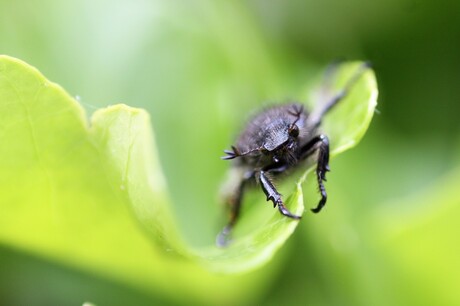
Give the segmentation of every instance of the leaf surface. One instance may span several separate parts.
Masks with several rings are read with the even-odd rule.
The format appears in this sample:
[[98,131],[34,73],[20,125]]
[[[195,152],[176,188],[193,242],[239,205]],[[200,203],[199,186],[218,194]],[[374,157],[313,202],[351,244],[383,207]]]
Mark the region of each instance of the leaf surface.
[[[198,249],[190,247],[183,240],[171,208],[171,200],[156,149],[149,116],[145,111],[122,105],[117,105],[96,111],[89,124],[81,106],[60,87],[48,81],[34,68],[16,59],[0,56],[0,135],[3,144],[0,149],[0,243],[70,265],[111,276],[145,289],[156,288],[174,295],[174,286],[165,285],[165,280],[182,278],[192,296],[202,294],[194,292],[195,286],[225,287],[232,278],[224,280],[202,269],[227,273],[250,271],[269,261],[294,231],[299,222],[281,216],[275,209],[253,230],[239,233],[228,248],[220,249],[213,246]],[[376,104],[377,90],[373,72],[368,70],[356,84],[350,94],[324,121],[323,130],[330,135],[333,153],[341,152],[357,143],[369,125]],[[286,201],[287,207],[296,214],[303,214],[302,178]],[[359,63],[340,66],[338,85]],[[230,299],[234,292],[248,292],[252,286],[248,284],[226,292]],[[242,227],[252,222],[249,214],[241,220]],[[187,279],[184,269],[196,274],[195,280]],[[247,283],[254,279],[246,278]]]

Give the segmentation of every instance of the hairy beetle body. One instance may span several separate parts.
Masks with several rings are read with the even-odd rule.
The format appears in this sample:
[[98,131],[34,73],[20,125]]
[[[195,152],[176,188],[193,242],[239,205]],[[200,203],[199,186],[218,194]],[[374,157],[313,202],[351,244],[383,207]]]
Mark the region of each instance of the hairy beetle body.
[[226,192],[225,199],[230,209],[230,216],[228,224],[217,237],[217,244],[223,246],[227,244],[228,237],[239,216],[243,193],[249,183],[258,183],[269,201],[273,202],[274,207],[278,206],[280,213],[285,216],[294,219],[300,219],[301,217],[290,212],[285,206],[279,193],[273,183],[271,177],[286,173],[291,169],[296,168],[301,162],[314,155],[316,156],[316,176],[319,190],[321,197],[317,206],[311,210],[316,213],[322,209],[327,199],[327,194],[323,183],[326,179],[326,174],[329,170],[329,140],[327,136],[319,132],[321,120],[325,114],[347,95],[351,87],[369,66],[364,63],[345,85],[343,89],[335,94],[311,113],[307,112],[301,103],[290,103],[273,106],[265,109],[253,117],[247,124],[230,150],[225,150],[226,155],[221,159],[233,161],[231,173],[232,178],[226,186]]

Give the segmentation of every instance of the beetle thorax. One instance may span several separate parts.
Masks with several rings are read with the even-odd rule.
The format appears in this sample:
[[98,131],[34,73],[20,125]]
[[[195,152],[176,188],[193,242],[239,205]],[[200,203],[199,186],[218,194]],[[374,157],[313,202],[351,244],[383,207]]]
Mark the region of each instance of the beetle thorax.
[[281,119],[277,119],[272,122],[264,129],[263,142],[262,146],[265,150],[269,151],[273,151],[278,148],[284,144],[289,140],[289,136],[288,131],[289,123],[288,123]]

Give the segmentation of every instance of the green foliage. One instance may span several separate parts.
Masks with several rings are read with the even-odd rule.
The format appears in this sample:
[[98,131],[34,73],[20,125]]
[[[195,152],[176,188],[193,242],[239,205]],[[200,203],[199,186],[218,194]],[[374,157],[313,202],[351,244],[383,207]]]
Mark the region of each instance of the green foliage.
[[[458,123],[460,93],[458,89],[458,40],[460,36],[459,1],[423,2],[405,1],[230,1],[127,1],[26,1],[0,0],[0,54],[9,54],[34,65],[49,79],[58,81],[75,100],[24,63],[2,57],[0,68],[0,297],[1,305],[80,305],[87,302],[102,305],[460,305],[458,250],[460,127]],[[258,189],[245,194],[242,217],[234,233],[234,244],[223,250],[213,247],[213,241],[227,219],[217,193],[229,164],[218,157],[230,145],[248,114],[270,103],[298,100],[313,108],[315,99],[309,99],[318,70],[337,58],[369,60],[375,68],[379,86],[379,110],[360,145],[345,154],[337,154],[359,141],[370,117],[362,108],[356,116],[346,108],[358,106],[348,102],[327,115],[323,125],[332,142],[334,155],[327,183],[328,204],[319,215],[308,211],[318,203],[318,192],[313,177],[306,173],[301,199],[297,184],[303,180],[301,171],[277,186],[293,210],[307,208],[300,223],[282,219]],[[274,223],[280,231],[270,232],[271,240],[257,236]],[[341,69],[337,90],[354,68]],[[357,90],[352,99],[366,100],[366,91]],[[111,103],[126,103],[137,108],[118,105],[106,108]],[[27,88],[30,94],[17,95],[20,88]],[[243,248],[251,242],[257,249]]]
[[[231,278],[215,280],[217,276],[203,270],[199,266],[209,270],[230,273],[252,270],[266,263],[293,233],[298,222],[282,216],[275,210],[257,229],[238,235],[228,248],[220,249],[213,246],[202,248],[191,247],[184,242],[172,212],[167,186],[156,151],[148,113],[122,104],[95,111],[90,124],[86,121],[83,109],[61,87],[46,80],[37,70],[13,58],[2,56],[0,60],[0,97],[2,117],[2,139],[8,146],[3,146],[0,155],[2,173],[1,190],[0,240],[3,244],[86,270],[117,278],[138,287],[150,289],[156,288],[168,278],[173,279],[193,273],[208,286],[224,286]],[[333,132],[334,121],[325,123],[325,133],[330,128],[334,152],[357,142],[368,126],[376,101],[376,86],[373,74],[369,70],[354,87],[348,98],[330,114],[338,123],[345,119],[350,128],[343,134]],[[286,203],[295,214],[303,213],[303,197],[299,182]],[[356,63],[343,66],[339,75],[348,74],[360,65]],[[196,283],[184,280],[192,291]],[[151,246],[155,241],[166,254]],[[251,218],[246,217],[241,222],[251,223]],[[247,290],[239,287],[239,292]]]

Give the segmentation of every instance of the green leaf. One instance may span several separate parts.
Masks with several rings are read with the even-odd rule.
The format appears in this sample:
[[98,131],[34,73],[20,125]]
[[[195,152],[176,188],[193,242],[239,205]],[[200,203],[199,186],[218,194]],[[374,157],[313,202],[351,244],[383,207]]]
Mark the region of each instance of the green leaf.
[[[134,209],[138,218],[157,240],[172,250],[188,257],[195,258],[205,266],[215,271],[233,273],[250,270],[267,263],[295,230],[298,221],[283,217],[274,210],[269,220],[262,220],[262,225],[250,214],[243,218],[240,223],[255,223],[259,226],[236,237],[229,247],[222,249],[211,247],[198,250],[187,248],[182,241],[175,225],[166,201],[163,190],[159,191],[160,186],[165,186],[158,161],[151,142],[150,124],[145,113],[122,106],[116,106],[94,113],[93,124],[96,134],[104,135],[104,139],[99,141],[112,163],[110,168],[118,169],[117,174],[111,176],[119,179],[114,184],[127,192],[127,200]],[[351,147],[359,141],[370,123],[376,103],[376,86],[373,74],[369,69],[353,87],[347,98],[343,100],[324,122],[326,131],[331,138],[333,154]],[[286,204],[296,214],[301,215],[304,211],[302,190],[299,184],[304,180],[300,180],[291,196],[287,199]],[[339,88],[363,65],[357,62],[341,66],[337,74],[335,88]],[[345,133],[339,134],[341,128]]]
[[[136,142],[151,134],[148,116],[144,111],[122,106],[115,106],[97,113],[90,128],[81,106],[61,88],[45,79],[37,70],[16,59],[0,55],[0,135],[2,143],[0,151],[0,243],[5,246],[31,254],[138,288],[150,294],[165,296],[179,304],[184,304],[193,301],[200,304],[216,305],[221,300],[235,305],[241,299],[248,299],[254,294],[253,289],[270,270],[260,274],[222,278],[201,268],[195,261],[185,261],[154,246],[152,237],[161,240],[162,230],[167,230],[168,242],[174,240],[177,248],[181,242],[174,237],[174,225],[169,223],[167,196],[164,181],[157,165],[150,138],[144,144]],[[136,202],[135,194],[148,184],[156,185],[145,197],[155,196],[154,209],[145,213],[164,213],[159,224],[149,228],[150,234],[141,226],[135,215],[142,216],[142,206],[130,204]],[[128,129],[117,135],[114,123],[131,122]],[[148,171],[146,180],[138,185],[124,181],[131,180],[132,175],[140,175],[134,181],[142,179],[143,171]],[[143,154],[143,145],[149,148],[146,158],[139,162],[141,166],[129,163]],[[239,282],[242,286],[230,286]]]
[[[212,246],[202,249],[193,249],[185,245],[180,236],[168,205],[169,201],[165,190],[166,186],[152,141],[152,135],[148,116],[144,111],[127,107],[123,105],[119,105],[100,110],[94,114],[92,122],[92,132],[102,154],[107,157],[107,169],[111,170],[110,176],[113,181],[113,185],[123,193],[126,202],[133,208],[134,212],[152,237],[171,252],[175,252],[199,262],[210,270],[221,272],[232,273],[250,270],[259,266],[268,261],[292,233],[297,225],[296,221],[274,214],[271,220],[248,235],[235,240],[228,248],[222,249]],[[303,210],[302,192],[299,185],[295,192],[287,202],[287,206],[292,208],[295,213],[301,214]]]
[[335,94],[339,93],[352,78],[358,76],[356,83],[352,84],[349,91],[343,100],[328,112],[322,121],[321,130],[329,137],[331,146],[331,154],[335,155],[353,147],[359,142],[364,135],[370,123],[376,108],[378,95],[376,79],[372,69],[366,69],[366,64],[362,62],[346,62],[338,66],[332,75],[326,75],[320,83],[332,83],[325,86],[326,92],[323,96],[310,99],[309,106],[314,109],[329,99]]
[[[163,285],[169,280],[183,279],[191,296],[203,295],[194,291],[195,286],[224,287],[231,279],[221,279],[198,268],[197,263],[209,270],[230,273],[252,270],[269,261],[297,227],[298,222],[284,217],[272,209],[267,217],[251,219],[249,212],[237,226],[254,225],[250,231],[237,231],[233,242],[228,248],[220,249],[213,246],[197,249],[185,244],[171,210],[171,201],[156,150],[149,117],[145,111],[122,105],[118,105],[99,110],[94,114],[89,126],[81,106],[60,87],[46,80],[37,70],[15,59],[4,56],[0,58],[0,133],[3,145],[0,150],[1,181],[0,186],[0,243],[68,264],[107,275],[146,289],[158,287],[174,296],[174,287]],[[340,152],[356,144],[365,132],[373,114],[377,95],[376,83],[372,71],[368,71],[355,84],[350,95],[333,110],[324,122],[324,132],[330,135],[333,152]],[[302,214],[304,207],[300,180],[285,203],[295,214]],[[337,87],[359,63],[340,66]],[[249,292],[253,278],[241,282],[241,287],[226,292],[229,299],[236,292]],[[188,280],[184,269],[199,275],[202,285],[196,280]],[[152,246],[152,241],[166,249],[168,256]]]

